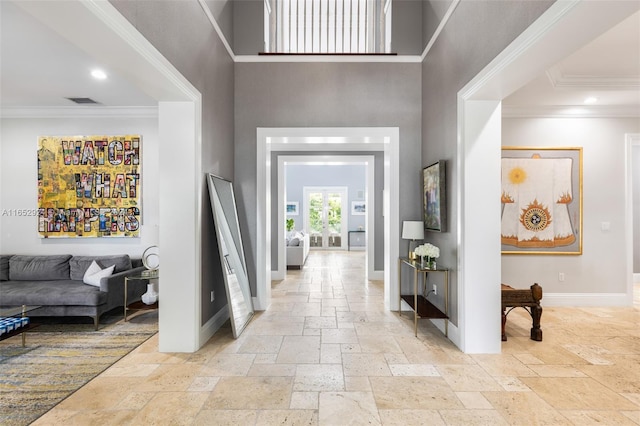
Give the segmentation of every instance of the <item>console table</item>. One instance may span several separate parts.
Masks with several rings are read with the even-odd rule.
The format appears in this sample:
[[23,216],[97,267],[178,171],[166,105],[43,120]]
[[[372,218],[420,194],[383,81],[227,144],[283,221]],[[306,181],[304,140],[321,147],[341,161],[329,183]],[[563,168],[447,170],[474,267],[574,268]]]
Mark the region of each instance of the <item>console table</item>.
[[[449,270],[445,268],[428,269],[426,266],[422,266],[421,262],[401,257],[398,260],[398,276],[399,298],[400,303],[399,310],[399,315],[402,315],[401,305],[402,299],[408,304],[414,312],[414,333],[417,338],[417,322],[418,318],[439,318],[445,320],[445,336],[448,336],[448,304],[449,282]],[[432,291],[426,292],[426,282],[428,273],[439,273],[444,274],[444,311],[434,305],[427,297]],[[402,269],[403,265],[407,265],[413,269],[413,294],[407,294],[403,295],[401,286],[402,282]],[[422,291],[418,292],[418,287],[419,275],[422,275]]]

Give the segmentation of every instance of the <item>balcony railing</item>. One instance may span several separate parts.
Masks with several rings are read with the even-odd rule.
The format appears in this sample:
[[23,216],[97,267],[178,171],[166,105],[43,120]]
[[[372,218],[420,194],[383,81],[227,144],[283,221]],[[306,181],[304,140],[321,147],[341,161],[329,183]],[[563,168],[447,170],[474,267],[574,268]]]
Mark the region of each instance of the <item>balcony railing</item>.
[[391,0],[265,0],[265,52],[285,54],[381,54],[390,52]]

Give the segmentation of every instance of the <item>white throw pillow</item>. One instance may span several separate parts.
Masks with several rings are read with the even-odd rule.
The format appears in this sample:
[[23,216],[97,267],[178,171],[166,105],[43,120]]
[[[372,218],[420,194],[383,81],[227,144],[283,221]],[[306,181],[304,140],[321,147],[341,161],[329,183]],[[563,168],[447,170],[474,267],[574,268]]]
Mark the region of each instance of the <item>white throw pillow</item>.
[[113,273],[115,265],[102,269],[94,260],[85,273],[82,281],[86,284],[94,286],[99,287],[101,278],[111,276]]

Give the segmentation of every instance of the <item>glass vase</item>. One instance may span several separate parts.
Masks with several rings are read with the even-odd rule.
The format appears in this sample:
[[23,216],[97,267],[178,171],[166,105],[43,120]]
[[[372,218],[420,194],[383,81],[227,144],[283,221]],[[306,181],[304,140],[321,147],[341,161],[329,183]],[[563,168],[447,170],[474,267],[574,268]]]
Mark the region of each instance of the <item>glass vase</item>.
[[434,258],[426,257],[428,256],[424,256],[422,257],[421,258],[421,265],[422,267],[427,269],[434,270],[436,269],[436,262]]

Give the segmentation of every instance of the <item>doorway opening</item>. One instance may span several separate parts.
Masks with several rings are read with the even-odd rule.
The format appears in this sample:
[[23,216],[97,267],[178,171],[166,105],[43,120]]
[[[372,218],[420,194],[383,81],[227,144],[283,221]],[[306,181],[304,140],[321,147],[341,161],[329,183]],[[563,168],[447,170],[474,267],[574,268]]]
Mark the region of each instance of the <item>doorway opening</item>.
[[[399,251],[399,129],[395,127],[387,128],[377,127],[373,128],[257,128],[257,183],[256,284],[255,307],[261,311],[270,305],[272,279],[283,279],[285,270],[284,239],[279,237],[284,235],[284,199],[282,208],[271,208],[282,198],[276,197],[275,190],[279,196],[284,193],[284,173],[280,172],[286,154],[319,155],[322,161],[347,161],[351,157],[371,156],[375,153],[381,153],[380,166],[382,172],[381,183],[373,196],[373,185],[367,185],[367,199],[372,199],[381,206],[379,221],[372,220],[373,209],[367,211],[367,227],[372,228],[367,235],[367,246],[373,248],[367,252],[367,262],[368,280],[384,280],[385,309],[398,310],[398,300],[390,296],[397,293],[397,282],[391,278],[397,276],[397,259]],[[277,173],[273,174],[277,181],[277,185],[272,185],[272,162],[276,166],[273,155],[277,155]],[[371,159],[371,166],[367,174],[373,183],[373,164],[375,160]],[[277,268],[272,268],[272,253],[277,256]],[[374,243],[376,234],[379,243]],[[273,226],[273,220],[277,220],[277,225]],[[378,255],[374,258],[374,248]],[[377,234],[373,228],[379,228]]]
[[[369,247],[365,257],[365,279],[380,280],[384,279],[383,272],[376,269],[384,267],[382,249],[384,245],[382,240],[384,223],[381,212],[383,208],[382,197],[376,197],[375,193],[383,191],[383,153],[374,153],[374,155],[344,155],[337,151],[330,155],[290,155],[286,152],[277,152],[278,164],[278,185],[277,194],[271,196],[275,205],[286,203],[283,208],[276,208],[277,224],[284,224],[285,220],[283,212],[287,211],[287,205],[300,203],[303,211],[296,215],[286,215],[287,219],[292,218],[298,223],[295,228],[309,234],[310,243],[320,244],[320,235],[313,235],[307,224],[301,219],[295,219],[306,216],[303,185],[307,184],[311,187],[316,186],[346,186],[348,200],[363,200],[371,206],[363,215],[352,215],[350,210],[342,214],[348,218],[348,231],[338,239],[336,235],[326,237],[330,242],[341,247],[346,243],[348,248],[348,239],[353,229],[361,227],[370,231],[361,235],[365,248]],[[277,261],[272,262],[271,280],[283,280],[286,273],[286,253],[285,238],[279,238],[272,242],[273,249],[277,254]],[[285,235],[284,230],[278,229],[277,235]],[[361,174],[355,178],[348,176],[352,173]],[[363,201],[350,201],[355,204]],[[347,202],[345,209],[351,205]],[[315,175],[312,170],[316,166]]]

